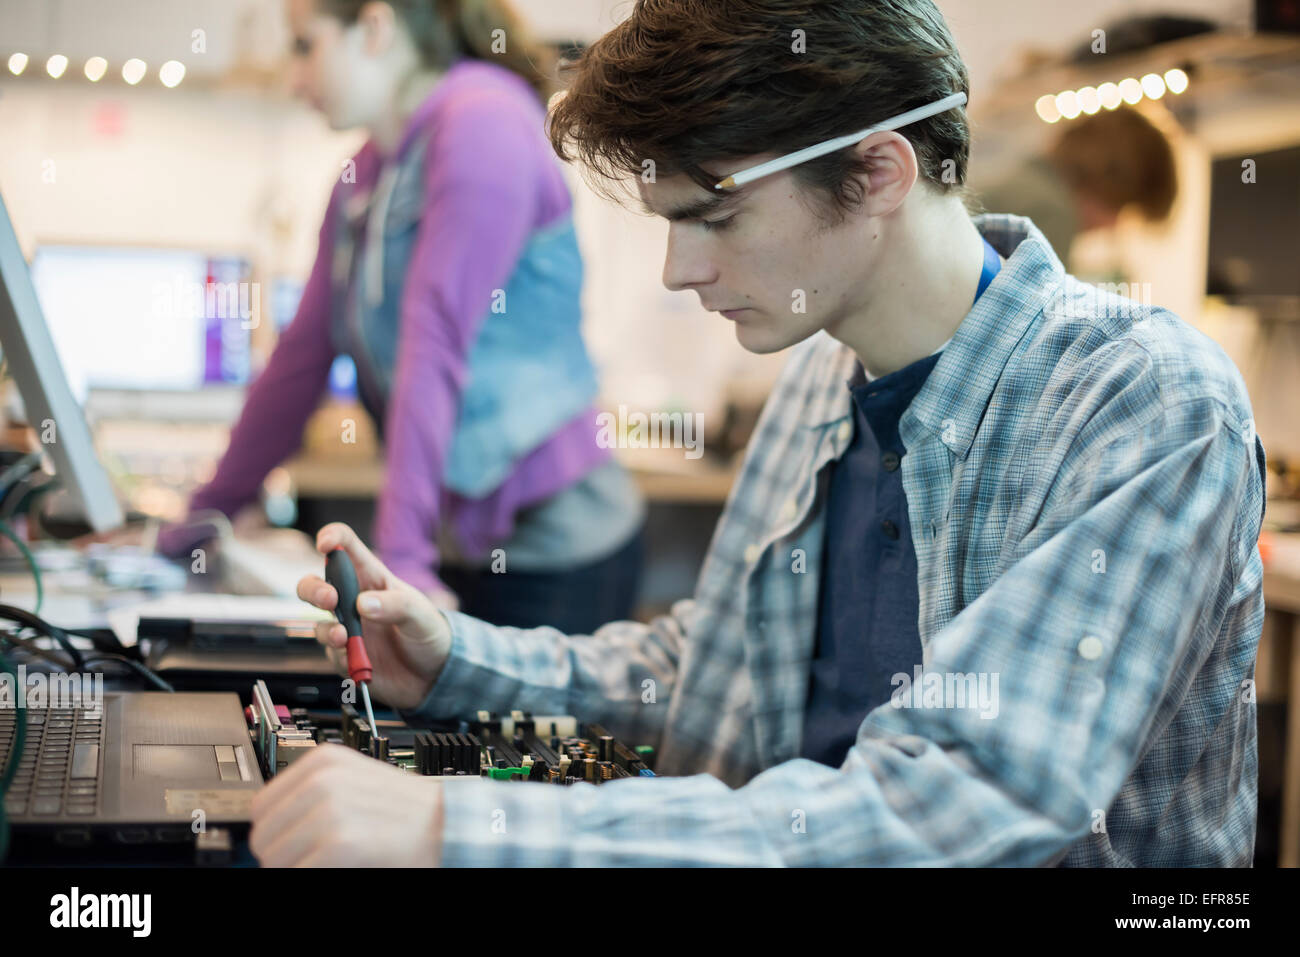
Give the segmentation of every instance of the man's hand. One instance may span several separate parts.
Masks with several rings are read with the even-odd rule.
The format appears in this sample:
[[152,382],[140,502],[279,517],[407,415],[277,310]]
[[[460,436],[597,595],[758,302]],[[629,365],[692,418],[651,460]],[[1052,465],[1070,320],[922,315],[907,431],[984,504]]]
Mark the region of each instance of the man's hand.
[[443,588],[435,588],[425,592],[426,595],[436,607],[442,610],[448,610],[455,611],[459,610],[459,600],[457,595],[449,589]]
[[264,867],[305,866],[438,866],[441,854],[443,818],[442,785],[431,778],[407,773],[342,746],[323,744],[292,763],[254,797],[250,849]]
[[[392,707],[413,708],[422,702],[438,677],[451,649],[451,630],[445,618],[424,593],[395,577],[344,523],[330,523],[317,532],[316,549],[326,556],[336,547],[343,547],[355,566],[360,591],[357,602],[367,654],[374,669],[370,692]],[[346,629],[338,622],[321,622],[316,625],[317,640],[325,647],[339,674],[346,674]],[[306,575],[298,582],[297,596],[325,611],[333,611],[339,599],[336,590],[318,575]]]

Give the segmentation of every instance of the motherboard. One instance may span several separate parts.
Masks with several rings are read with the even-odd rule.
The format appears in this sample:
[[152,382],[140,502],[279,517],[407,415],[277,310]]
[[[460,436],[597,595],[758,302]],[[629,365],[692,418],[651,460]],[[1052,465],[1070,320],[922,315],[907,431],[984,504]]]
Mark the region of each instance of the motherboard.
[[480,710],[473,718],[432,727],[415,727],[399,719],[376,719],[374,728],[352,703],[343,703],[338,710],[319,711],[275,705],[263,680],[255,683],[251,702],[245,713],[264,776],[268,779],[320,744],[333,743],[354,749],[409,773],[455,780],[478,778],[566,785],[581,782],[597,784],[628,777],[654,777],[654,749],[648,745],[630,746],[617,739],[598,723],[583,724],[571,716],[537,716],[519,710],[503,716]]

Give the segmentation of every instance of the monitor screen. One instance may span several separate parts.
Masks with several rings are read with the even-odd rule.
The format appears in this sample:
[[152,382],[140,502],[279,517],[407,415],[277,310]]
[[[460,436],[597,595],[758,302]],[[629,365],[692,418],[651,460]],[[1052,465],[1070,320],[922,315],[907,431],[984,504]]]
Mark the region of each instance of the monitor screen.
[[35,289],[75,398],[83,404],[90,389],[133,390],[195,390],[209,384],[246,384],[250,375],[250,331],[260,320],[262,306],[258,284],[252,283],[250,263],[238,257],[213,257],[198,251],[84,246],[45,246],[38,248],[30,265]]
[[1300,296],[1300,215],[1300,146],[1283,149],[1218,158],[1212,164],[1207,293],[1240,302],[1270,298],[1293,300]]
[[86,421],[70,389],[49,326],[41,312],[37,296],[4,203],[0,197],[0,346],[8,370],[20,393],[27,422],[36,430],[45,449],[54,462],[56,474],[63,487],[55,496],[63,498],[65,509],[83,516],[93,530],[104,532],[121,526],[124,517],[110,479],[98,459]]

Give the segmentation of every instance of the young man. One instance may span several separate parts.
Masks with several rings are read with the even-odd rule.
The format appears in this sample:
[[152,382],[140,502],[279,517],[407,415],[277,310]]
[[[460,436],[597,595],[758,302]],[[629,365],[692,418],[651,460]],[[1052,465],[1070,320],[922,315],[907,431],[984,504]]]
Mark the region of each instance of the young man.
[[[563,787],[471,781],[439,786],[338,748],[322,748],[278,777],[255,801],[252,849],[264,863],[967,865],[1250,865],[1256,820],[1256,730],[1250,683],[1263,612],[1258,537],[1264,498],[1263,455],[1242,380],[1219,348],[1172,315],[1076,282],[1028,219],[969,215],[963,203],[969,129],[960,108],[730,190],[714,186],[726,176],[967,89],[967,75],[944,22],[929,0],[831,0],[817,4],[639,2],[628,20],[590,47],[550,125],[553,144],[610,177],[636,178],[644,205],[671,220],[663,282],[726,314],[746,348],[762,353],[797,345],[767,405],[702,571],[695,598],[652,623],[613,622],[590,636],[495,628],[456,612],[443,614],[385,570],[344,525],[321,530],[320,550],[345,545],[359,565],[377,696],[423,717],[463,716],[478,709],[570,713],[659,748],[659,769],[680,777]],[[299,583],[301,597],[329,610],[335,592],[312,576]],[[341,626],[320,635],[337,660]]]

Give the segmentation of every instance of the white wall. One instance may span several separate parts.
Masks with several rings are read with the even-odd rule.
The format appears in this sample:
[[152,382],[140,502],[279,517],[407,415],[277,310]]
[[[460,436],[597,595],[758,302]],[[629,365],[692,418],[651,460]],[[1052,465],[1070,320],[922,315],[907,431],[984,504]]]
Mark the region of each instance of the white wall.
[[[26,251],[39,242],[144,243],[251,252],[264,279],[281,272],[303,276],[311,262],[320,215],[339,164],[359,143],[358,135],[331,134],[314,115],[275,96],[187,87],[168,92],[153,84],[93,87],[76,74],[75,62],[64,80],[0,75],[0,184]],[[752,357],[737,346],[729,322],[701,310],[693,293],[668,294],[660,284],[666,224],[607,205],[587,191],[576,171],[568,170],[589,274],[585,296],[588,338],[604,374],[606,401],[641,406],[679,405],[708,413],[718,410],[726,379],[739,375],[770,382],[784,357]],[[170,50],[190,22],[208,27],[212,62],[247,62],[249,22],[258,25],[262,45],[270,44],[279,0],[185,0],[160,6],[150,0],[73,0],[52,0],[42,18],[18,0],[0,0],[0,60],[17,40],[75,51],[103,44],[125,53],[136,40],[153,44],[141,56]],[[972,74],[976,100],[1030,47],[1063,51],[1120,13],[1164,9],[1163,2],[1036,3],[1029,0],[940,0]],[[1209,148],[1204,139],[1189,143],[1183,157],[1188,195],[1170,244],[1150,246],[1143,271],[1156,288],[1155,300],[1193,317],[1203,274],[1205,208],[1194,192]],[[546,35],[595,37],[631,11],[631,0],[516,0],[525,16],[546,25]],[[1242,24],[1250,7],[1247,0],[1182,0],[1176,8]],[[1246,128],[1257,130],[1268,118],[1251,117]],[[980,146],[977,132],[976,164],[992,145]]]
[[146,244],[253,253],[264,276],[279,271],[305,274],[312,260],[320,214],[342,160],[355,150],[359,137],[330,133],[319,120],[299,109],[249,94],[157,89],[97,90],[84,82],[0,81],[0,129],[6,131],[0,157],[0,186],[26,253],[39,243]]

